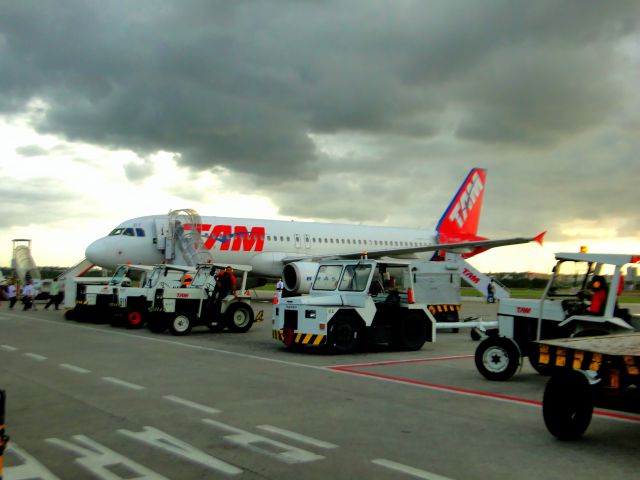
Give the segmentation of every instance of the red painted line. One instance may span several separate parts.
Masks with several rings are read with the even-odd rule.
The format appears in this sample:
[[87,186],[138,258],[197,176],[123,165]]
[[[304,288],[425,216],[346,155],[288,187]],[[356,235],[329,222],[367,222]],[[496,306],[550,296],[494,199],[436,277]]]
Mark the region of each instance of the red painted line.
[[[542,407],[542,402],[522,398],[490,393],[443,385],[397,377],[378,374],[351,369],[346,367],[330,367],[330,369],[342,372],[355,374],[378,379],[417,386],[437,390],[453,393],[486,398],[539,407]],[[594,415],[613,419],[630,421],[640,423],[640,417],[602,411],[600,410],[594,410]],[[411,363],[416,361],[410,361],[406,362],[390,362],[385,364],[402,363]],[[382,364],[373,364],[373,366],[382,365]]]
[[465,359],[470,358],[474,358],[474,355],[462,355],[460,356],[436,357],[423,359],[403,360],[394,361],[378,362],[358,364],[354,364],[338,366],[331,366],[326,368],[338,370],[348,369],[356,367],[370,367],[392,365],[403,364],[418,363],[435,361],[452,360]]

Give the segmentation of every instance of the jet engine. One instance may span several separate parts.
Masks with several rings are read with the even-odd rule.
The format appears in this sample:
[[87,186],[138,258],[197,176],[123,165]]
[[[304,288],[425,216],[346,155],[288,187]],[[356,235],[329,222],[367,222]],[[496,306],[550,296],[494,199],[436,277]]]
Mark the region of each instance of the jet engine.
[[283,271],[283,280],[286,290],[290,293],[304,294],[310,291],[314,278],[318,270],[318,263],[314,262],[294,262],[284,266]]

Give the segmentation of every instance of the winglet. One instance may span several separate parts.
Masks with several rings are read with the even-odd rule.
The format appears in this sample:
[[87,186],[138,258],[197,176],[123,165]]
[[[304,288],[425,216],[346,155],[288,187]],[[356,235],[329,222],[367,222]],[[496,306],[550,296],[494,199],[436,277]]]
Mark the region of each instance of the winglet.
[[543,232],[536,236],[533,240],[540,244],[542,247],[543,245],[543,241],[544,237],[547,232],[545,231],[543,231]]

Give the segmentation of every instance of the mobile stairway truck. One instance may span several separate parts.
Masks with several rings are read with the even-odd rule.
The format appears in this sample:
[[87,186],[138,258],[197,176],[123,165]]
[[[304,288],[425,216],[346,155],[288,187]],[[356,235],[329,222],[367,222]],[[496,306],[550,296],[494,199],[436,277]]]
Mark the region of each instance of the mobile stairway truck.
[[[501,300],[498,311],[498,328],[487,331],[488,337],[479,344],[475,353],[475,363],[479,372],[489,380],[504,381],[509,379],[521,368],[523,358],[528,357],[532,366],[540,373],[548,373],[548,368],[538,362],[538,349],[536,344],[531,342],[557,338],[592,336],[632,332],[640,327],[640,318],[617,306],[617,297],[621,290],[622,268],[626,265],[640,263],[640,255],[619,254],[577,253],[557,253],[552,275],[540,299],[516,299],[510,298]],[[595,284],[606,282],[604,274],[610,272],[610,283],[606,288],[606,297],[601,314],[591,314],[588,309],[592,290]]]
[[292,349],[308,346],[323,346],[336,353],[349,353],[366,344],[385,344],[407,350],[418,350],[427,342],[434,342],[437,328],[483,327],[482,322],[459,322],[458,313],[460,305],[460,279],[458,266],[442,262],[399,260],[329,260],[321,262],[308,290],[308,295],[283,298],[281,302],[273,306],[272,325],[272,336]]

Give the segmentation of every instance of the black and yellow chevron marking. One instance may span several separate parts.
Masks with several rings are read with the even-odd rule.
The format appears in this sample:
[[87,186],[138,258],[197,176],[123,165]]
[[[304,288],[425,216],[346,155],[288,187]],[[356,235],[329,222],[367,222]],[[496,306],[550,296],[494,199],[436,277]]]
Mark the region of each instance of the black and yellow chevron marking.
[[437,313],[450,312],[455,312],[460,310],[460,305],[452,304],[440,304],[438,305],[429,305],[428,308],[430,312],[434,315]]
[[[294,337],[294,343],[304,345],[311,345],[315,346],[322,345],[326,343],[326,336],[324,335],[311,334],[297,333]],[[282,330],[272,330],[272,337],[276,340],[284,341],[284,335]]]

